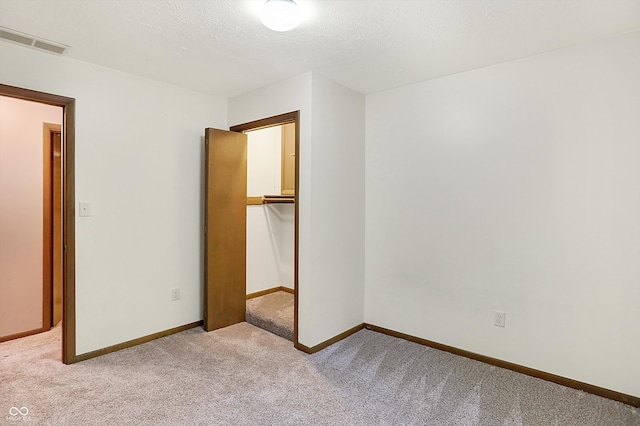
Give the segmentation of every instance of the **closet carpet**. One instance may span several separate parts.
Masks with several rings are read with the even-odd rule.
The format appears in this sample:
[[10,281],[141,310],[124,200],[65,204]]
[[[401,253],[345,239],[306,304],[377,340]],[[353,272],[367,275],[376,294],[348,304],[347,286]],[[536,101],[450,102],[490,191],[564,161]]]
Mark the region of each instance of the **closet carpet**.
[[286,339],[293,341],[294,325],[294,295],[283,291],[279,291],[247,300],[245,320],[251,324],[261,328]]
[[0,344],[0,424],[63,425],[303,425],[525,425],[640,426],[640,410],[623,404],[364,329],[313,356],[295,350],[290,342],[246,323],[236,325],[208,333],[196,328],[113,353],[71,365],[61,364],[60,326],[49,332]]

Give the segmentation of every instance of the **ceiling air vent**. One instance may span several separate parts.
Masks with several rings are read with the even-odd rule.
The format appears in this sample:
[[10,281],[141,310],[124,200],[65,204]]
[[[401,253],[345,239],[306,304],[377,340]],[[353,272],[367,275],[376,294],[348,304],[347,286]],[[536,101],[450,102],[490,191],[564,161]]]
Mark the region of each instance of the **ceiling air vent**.
[[35,48],[60,55],[64,53],[69,46],[47,40],[42,39],[31,35],[8,29],[9,28],[0,27],[0,39]]
[[1,29],[0,30],[0,38],[22,44],[31,46],[35,39],[28,37]]
[[33,45],[33,47],[34,47],[58,54],[61,54],[65,52],[66,48],[66,47],[58,45],[53,44],[49,42],[46,42],[39,40],[36,39]]

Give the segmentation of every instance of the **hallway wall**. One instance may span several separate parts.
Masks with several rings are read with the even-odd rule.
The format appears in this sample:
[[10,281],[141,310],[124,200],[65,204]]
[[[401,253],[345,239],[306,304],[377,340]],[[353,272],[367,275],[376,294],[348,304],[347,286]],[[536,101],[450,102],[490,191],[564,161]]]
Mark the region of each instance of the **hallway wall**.
[[43,123],[62,124],[62,108],[18,99],[0,96],[0,338],[41,328],[43,324],[43,145],[44,134]]

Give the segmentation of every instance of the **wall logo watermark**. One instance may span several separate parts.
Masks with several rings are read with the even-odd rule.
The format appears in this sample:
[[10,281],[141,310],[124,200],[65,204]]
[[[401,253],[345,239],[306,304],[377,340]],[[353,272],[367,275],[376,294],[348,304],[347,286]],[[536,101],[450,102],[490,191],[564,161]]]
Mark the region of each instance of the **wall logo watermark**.
[[26,406],[18,407],[13,406],[9,410],[9,415],[6,419],[13,421],[27,421],[31,419],[28,417],[29,411],[29,410]]

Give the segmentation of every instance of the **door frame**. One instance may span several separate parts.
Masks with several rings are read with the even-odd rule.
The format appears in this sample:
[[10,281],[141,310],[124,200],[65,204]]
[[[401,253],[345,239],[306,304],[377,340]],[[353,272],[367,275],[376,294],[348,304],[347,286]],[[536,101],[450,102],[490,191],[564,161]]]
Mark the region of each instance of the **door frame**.
[[300,188],[299,181],[300,147],[300,111],[298,110],[237,125],[231,126],[229,130],[235,132],[246,132],[291,123],[295,123],[295,167],[294,228],[294,347],[299,349],[298,334],[298,289],[299,285],[298,278],[299,248],[299,194]]
[[8,85],[0,84],[0,95],[35,102],[62,107],[63,111],[62,134],[62,151],[63,173],[62,179],[63,193],[62,213],[63,221],[63,281],[62,286],[63,304],[62,345],[62,363],[67,364],[76,363],[76,334],[75,285],[75,118],[76,100],[73,98],[26,89]]
[[54,282],[56,281],[55,256],[60,253],[63,247],[55,247],[54,242],[55,238],[54,234],[57,229],[56,220],[62,212],[56,208],[54,196],[62,182],[56,185],[55,173],[56,169],[54,156],[56,149],[54,138],[54,134],[62,135],[62,124],[44,123],[43,125],[43,324],[42,331],[48,331],[55,325],[54,314],[55,310],[54,301]]

